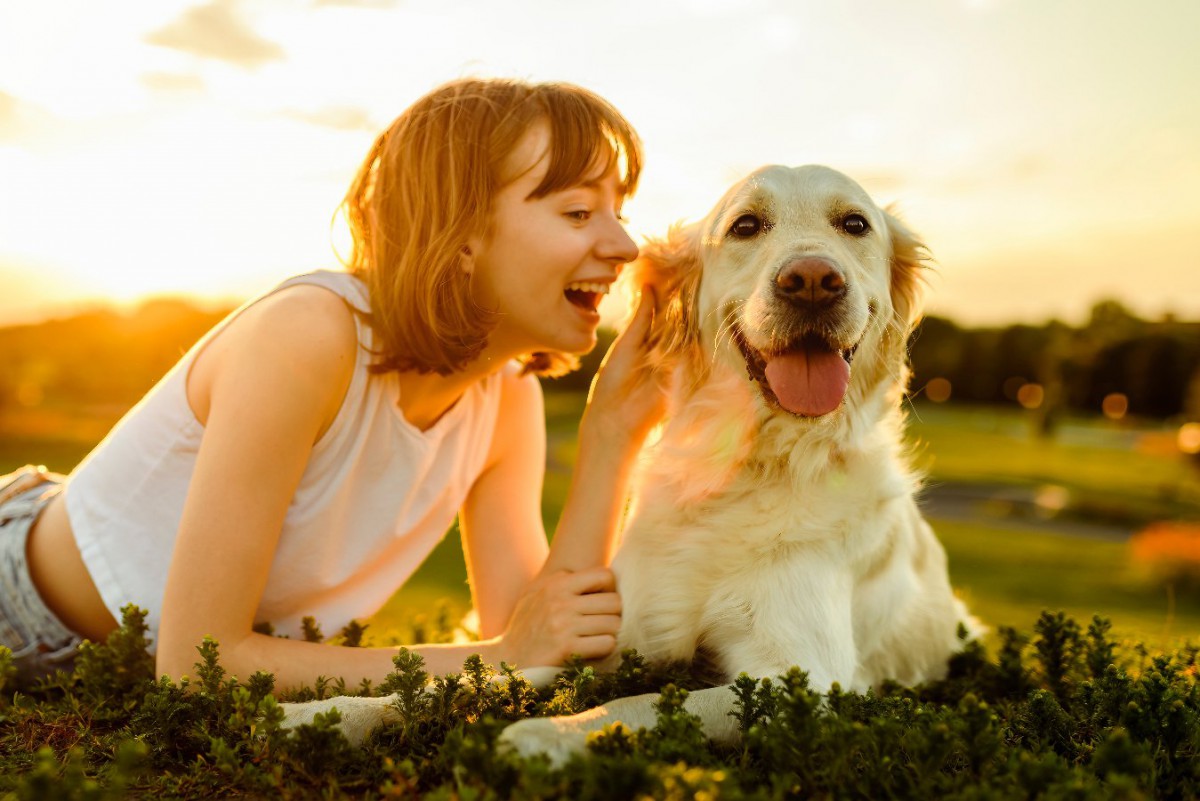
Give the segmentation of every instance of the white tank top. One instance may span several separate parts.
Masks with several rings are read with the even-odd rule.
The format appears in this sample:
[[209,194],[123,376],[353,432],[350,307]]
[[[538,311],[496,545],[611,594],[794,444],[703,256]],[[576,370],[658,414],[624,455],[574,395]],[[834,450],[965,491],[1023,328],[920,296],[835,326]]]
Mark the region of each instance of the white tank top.
[[[373,614],[410,576],[444,536],[485,463],[496,424],[502,377],[498,372],[471,387],[431,428],[423,432],[406,421],[400,409],[397,374],[370,374],[374,339],[370,326],[356,316],[359,347],[351,383],[333,423],[315,445],[289,508],[255,621],[271,623],[278,634],[300,637],[302,617],[311,615],[331,635],[351,620]],[[195,355],[235,317],[261,297],[236,310],[192,348],[70,475],[65,488],[66,508],[82,557],[108,609],[119,621],[121,607],[130,602],[148,610],[150,631],[157,632],[166,581],[184,503],[204,429],[186,399],[185,382]],[[366,285],[347,273],[318,272],[289,279],[268,294],[299,283],[327,288],[363,311],[370,310]]]

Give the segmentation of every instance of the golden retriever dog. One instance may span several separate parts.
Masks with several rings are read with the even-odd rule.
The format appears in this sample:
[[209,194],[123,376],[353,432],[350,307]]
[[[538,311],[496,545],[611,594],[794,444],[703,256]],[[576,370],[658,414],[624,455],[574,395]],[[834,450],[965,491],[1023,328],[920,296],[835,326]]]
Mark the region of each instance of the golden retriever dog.
[[[960,623],[976,635],[980,629],[951,591],[944,552],[913,499],[917,482],[904,455],[902,401],[907,381],[906,341],[918,318],[924,246],[848,176],[822,166],[770,166],[737,183],[701,223],[672,230],[664,241],[649,243],[635,269],[651,271],[666,304],[653,332],[656,357],[676,367],[671,406],[660,439],[645,453],[633,506],[614,565],[624,609],[618,649],[634,648],[655,661],[704,658],[726,682],[741,674],[770,678],[800,665],[814,689],[866,690],[890,678],[909,685],[944,676],[950,656],[964,646],[957,634]],[[545,753],[555,761],[582,749],[588,733],[618,719],[631,728],[655,725],[654,695],[621,699],[572,717],[522,720],[506,729],[501,739],[524,754]],[[707,735],[724,741],[737,736],[733,692],[720,687],[691,693],[684,708],[700,717]]]
[[[661,308],[651,334],[652,356],[674,371],[670,408],[660,436],[643,454],[626,528],[613,566],[624,605],[617,652],[633,647],[650,660],[705,660],[726,683],[741,674],[771,678],[799,665],[815,689],[865,690],[889,679],[910,685],[943,676],[950,657],[961,648],[960,623],[974,636],[981,630],[950,588],[944,550],[921,515],[914,498],[917,481],[904,456],[902,403],[908,375],[906,341],[918,318],[925,248],[910,231],[847,176],[827,167],[762,167],[732,187],[705,219],[648,244],[632,270],[634,283],[650,278],[659,288]],[[503,731],[501,742],[523,754],[546,754],[556,763],[583,749],[588,734],[618,719],[633,729],[655,725],[654,694],[620,699],[572,717],[521,720]],[[720,740],[735,739],[734,694],[725,686],[690,693],[684,709],[700,717],[707,736]],[[388,699],[332,699],[358,707],[348,733],[358,738],[388,715],[379,709]]]

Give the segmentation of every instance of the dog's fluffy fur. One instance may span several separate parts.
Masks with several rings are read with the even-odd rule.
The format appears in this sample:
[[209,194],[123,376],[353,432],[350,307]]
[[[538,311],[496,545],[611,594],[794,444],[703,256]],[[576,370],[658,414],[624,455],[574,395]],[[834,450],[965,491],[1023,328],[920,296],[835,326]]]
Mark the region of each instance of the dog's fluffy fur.
[[[906,340],[918,318],[925,247],[892,214],[877,207],[856,183],[827,167],[763,167],[734,186],[700,224],[673,229],[664,241],[650,243],[636,267],[658,286],[666,304],[653,333],[654,357],[676,370],[671,406],[660,440],[646,453],[633,510],[614,564],[624,609],[618,649],[634,648],[651,659],[692,659],[702,652],[725,682],[744,672],[756,677],[777,676],[795,664],[808,672],[811,687],[864,690],[889,679],[912,684],[944,675],[950,656],[962,647],[959,624],[975,635],[980,630],[950,589],[944,551],[913,501],[916,482],[903,454],[901,400],[907,383]],[[815,336],[852,358],[849,384],[838,408],[822,416],[800,416],[784,409],[754,363],[765,355],[785,353]],[[620,700],[572,718],[519,721],[502,738],[523,753],[546,753],[556,760],[581,747],[587,733],[617,719],[632,727],[654,725],[653,696]],[[841,276],[841,294],[822,305],[780,291],[780,276],[792,265],[817,258]],[[733,737],[732,692],[718,688],[691,694],[686,706],[715,738]],[[757,221],[757,233],[739,237],[733,226],[747,215]],[[845,222],[855,214],[865,221],[863,229]]]
[[[916,482],[903,454],[901,401],[907,382],[906,341],[919,315],[924,247],[892,214],[878,207],[855,182],[828,167],[764,167],[736,184],[701,223],[673,229],[664,240],[650,243],[631,270],[635,284],[648,279],[658,287],[662,305],[651,334],[652,357],[674,373],[671,406],[660,437],[644,454],[631,513],[614,565],[624,609],[617,649],[635,648],[649,659],[693,659],[702,654],[724,682],[743,672],[759,678],[781,674],[795,664],[808,672],[811,687],[864,690],[889,679],[911,684],[944,675],[949,657],[962,647],[959,624],[975,635],[979,628],[950,590],[944,551],[913,501]],[[587,733],[618,719],[634,727],[654,725],[653,695],[619,700],[573,717],[519,721],[504,732],[501,740],[524,753],[546,753],[557,761],[583,748]],[[814,347],[850,360],[849,382],[834,409],[811,415],[789,412],[762,368],[774,358]],[[686,705],[715,739],[736,737],[731,691],[721,687],[692,693]],[[796,285],[786,275],[809,269]]]

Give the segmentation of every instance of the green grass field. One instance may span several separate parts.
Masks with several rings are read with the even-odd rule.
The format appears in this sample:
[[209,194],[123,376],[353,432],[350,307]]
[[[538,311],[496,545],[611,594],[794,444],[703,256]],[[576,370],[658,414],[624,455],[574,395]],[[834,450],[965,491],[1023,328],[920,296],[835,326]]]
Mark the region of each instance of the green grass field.
[[1073,508],[1080,514],[1136,524],[1162,518],[1193,518],[1200,514],[1200,463],[1189,464],[1175,448],[1176,429],[1163,426],[1117,425],[1101,418],[1064,420],[1051,441],[1032,437],[1029,420],[1018,410],[999,410],[992,408],[968,408],[925,404],[911,410],[909,433],[918,465],[934,479],[961,482],[995,482],[1027,486],[1051,485],[1066,490]]
[[[1027,421],[1016,411],[922,406],[913,411],[910,432],[919,463],[932,481],[1061,487],[1068,493],[1073,510],[1085,516],[1136,525],[1151,519],[1200,519],[1200,471],[1166,446],[1170,432],[1160,427],[1117,427],[1104,421],[1069,421],[1051,442],[1030,437]],[[1043,609],[1062,609],[1085,623],[1095,613],[1112,618],[1116,636],[1140,640],[1153,649],[1200,639],[1200,596],[1176,593],[1130,563],[1127,544],[1007,527],[1003,520],[932,520],[949,553],[952,579],[973,611],[990,627],[1013,626],[1027,631]],[[461,551],[453,531],[421,569],[370,622],[372,639],[409,634],[401,624],[417,613],[435,616],[439,600],[445,600],[454,619],[471,606]],[[98,428],[94,419],[86,424],[59,425],[44,422],[27,433],[0,427],[0,473],[29,461],[39,461],[65,473],[96,443]],[[583,403],[583,395],[548,392],[546,400],[549,456],[542,510],[549,530],[560,513],[575,455],[574,431]]]
[[1130,563],[1126,543],[1081,540],[1075,537],[1050,533],[1037,533],[934,520],[933,524],[948,553],[952,582],[973,613],[993,630],[987,641],[995,644],[994,633],[1001,625],[1028,631],[1043,609],[1064,611],[1085,625],[1095,613],[1112,619],[1114,640],[1140,641],[1151,651],[1165,650],[1188,643],[1200,644],[1200,596],[1177,594]]

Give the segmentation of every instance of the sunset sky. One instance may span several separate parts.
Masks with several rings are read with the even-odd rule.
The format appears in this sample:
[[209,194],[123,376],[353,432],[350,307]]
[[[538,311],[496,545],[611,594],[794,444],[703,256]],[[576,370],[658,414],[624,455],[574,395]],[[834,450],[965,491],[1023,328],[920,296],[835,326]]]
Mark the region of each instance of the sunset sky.
[[329,221],[373,135],[414,99],[445,80],[471,75],[570,81],[598,91],[628,115],[645,140],[647,164],[639,196],[626,208],[635,237],[662,233],[672,220],[702,217],[731,181],[763,163],[826,163],[856,177],[881,203],[895,201],[938,258],[932,309],[968,323],[1083,319],[1095,300],[1113,296],[1148,316],[1200,317],[1200,4],[1197,0],[957,0],[570,2],[563,0],[300,0],[0,1],[0,325],[33,320],[101,300],[128,302],[161,293],[238,301],[294,273],[335,265]]

